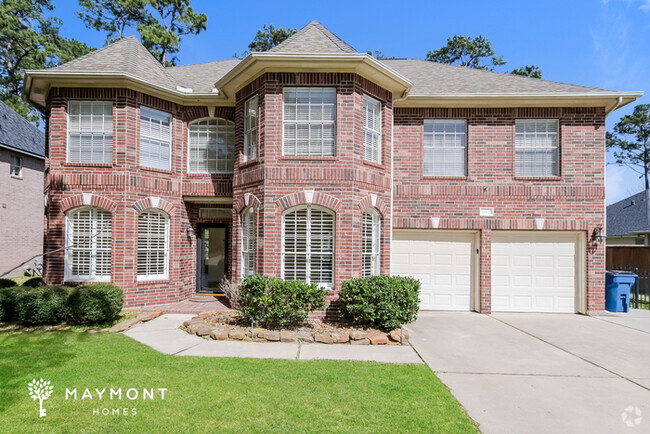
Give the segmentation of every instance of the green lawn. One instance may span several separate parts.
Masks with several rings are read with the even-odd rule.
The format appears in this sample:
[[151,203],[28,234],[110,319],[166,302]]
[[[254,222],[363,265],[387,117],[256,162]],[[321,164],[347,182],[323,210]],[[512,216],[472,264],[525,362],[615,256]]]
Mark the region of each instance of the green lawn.
[[9,279],[12,280],[18,285],[21,285],[26,281],[29,279],[36,276],[18,276],[20,277],[14,277]]
[[[3,428],[13,432],[53,431],[57,432],[84,431],[93,432],[150,431],[177,432],[192,431],[296,432],[315,431],[365,432],[477,432],[475,425],[441,382],[425,365],[397,365],[357,362],[230,359],[165,356],[123,335],[86,333],[81,331],[40,332],[0,333],[0,412]],[[107,391],[103,400],[80,400],[84,388],[111,389],[167,388],[165,399],[143,400],[107,400]],[[28,398],[27,384],[35,377],[53,381],[54,393],[44,404],[48,416],[38,418],[39,403]],[[93,409],[135,408],[136,416],[93,415]],[[78,401],[65,399],[65,388],[78,388]]]

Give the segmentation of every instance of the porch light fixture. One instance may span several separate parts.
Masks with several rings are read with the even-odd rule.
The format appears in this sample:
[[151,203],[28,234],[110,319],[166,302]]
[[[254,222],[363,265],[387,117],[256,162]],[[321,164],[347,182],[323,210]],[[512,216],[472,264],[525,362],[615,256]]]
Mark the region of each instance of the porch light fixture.
[[195,232],[191,225],[186,229],[186,233],[189,238],[192,238],[194,236]]
[[598,226],[594,228],[592,235],[592,239],[596,245],[600,245],[603,244],[605,238],[605,234],[603,233],[603,229],[602,225],[598,225]]

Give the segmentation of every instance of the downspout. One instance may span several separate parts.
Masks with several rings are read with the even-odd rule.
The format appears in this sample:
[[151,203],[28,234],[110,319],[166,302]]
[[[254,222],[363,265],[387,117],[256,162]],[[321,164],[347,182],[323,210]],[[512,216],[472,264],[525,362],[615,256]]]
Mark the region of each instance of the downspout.
[[394,185],[394,133],[395,123],[394,125],[395,108],[393,104],[391,115],[391,154],[390,177],[390,248],[388,253],[389,259],[389,276],[391,273],[392,267],[392,263],[393,221],[394,207],[393,209]]

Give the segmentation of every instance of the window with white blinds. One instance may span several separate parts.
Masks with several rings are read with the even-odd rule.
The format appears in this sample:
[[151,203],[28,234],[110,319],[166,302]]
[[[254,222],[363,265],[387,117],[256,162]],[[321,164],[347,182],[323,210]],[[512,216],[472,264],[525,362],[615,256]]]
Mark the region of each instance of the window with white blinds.
[[283,141],[283,155],[290,156],[334,156],[336,152],[336,88],[284,88]]
[[140,114],[140,166],[164,170],[171,170],[171,114],[145,107],[141,107]]
[[515,172],[516,176],[523,177],[559,177],[559,123],[557,119],[516,119],[516,126],[515,151],[516,167]]
[[138,241],[137,268],[138,280],[156,280],[168,278],[169,246],[169,218],[165,213],[152,210],[141,213],[138,217]]
[[371,162],[380,163],[381,161],[381,103],[378,101],[368,96],[364,96],[363,116],[364,144],[364,159]]
[[242,215],[242,276],[245,277],[255,274],[256,246],[257,227],[256,224],[256,214],[252,208],[247,208]]
[[426,176],[467,176],[467,145],[466,120],[436,119],[425,119],[424,124],[423,167],[423,174]]
[[362,277],[375,276],[380,274],[380,252],[381,230],[381,218],[378,212],[374,210],[369,210],[363,213],[362,230]]
[[65,281],[110,281],[111,275],[112,220],[110,212],[92,207],[82,207],[68,212],[66,216],[66,238]]
[[258,132],[258,96],[256,95],[245,101],[245,124],[244,147],[244,161],[250,161],[257,158]]
[[68,101],[68,134],[67,161],[73,163],[100,163],[107,164],[112,162],[113,138],[113,104],[109,101]]
[[283,238],[282,253],[283,267],[282,271],[284,280],[299,280],[309,283],[315,283],[327,287],[331,287],[333,283],[334,271],[334,213],[312,206],[307,206],[292,210],[284,214],[283,225]]
[[235,130],[234,123],[220,118],[211,118],[192,122],[189,126],[189,173],[233,173],[234,141]]

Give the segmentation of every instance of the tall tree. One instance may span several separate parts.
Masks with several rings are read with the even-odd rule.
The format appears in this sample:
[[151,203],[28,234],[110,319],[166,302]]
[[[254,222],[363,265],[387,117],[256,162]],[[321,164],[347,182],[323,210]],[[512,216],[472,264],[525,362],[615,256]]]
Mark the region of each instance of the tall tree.
[[623,116],[614,127],[612,132],[607,134],[607,148],[614,150],[613,154],[617,164],[626,166],[638,173],[640,178],[644,178],[645,186],[645,190],[650,189],[650,184],[649,180],[650,172],[650,104],[641,104],[635,106],[632,114]]
[[488,70],[494,70],[494,67],[507,64],[502,57],[496,55],[489,40],[481,35],[474,38],[463,35],[455,35],[447,40],[447,44],[439,49],[427,53],[426,60],[440,63],[451,64],[477,69]]
[[148,0],[148,7],[155,12],[149,14],[143,22],[137,24],[137,28],[140,34],[143,45],[150,51],[163,66],[174,66],[177,60],[175,53],[179,52],[181,36],[198,34],[206,29],[207,15],[195,12],[190,5],[190,0]]
[[519,68],[514,69],[511,74],[530,77],[535,78],[542,79],[542,71],[538,66],[534,65],[526,65],[526,66]]
[[368,54],[379,60],[390,59],[396,59],[396,57],[394,56],[390,56],[386,55],[380,50],[374,50],[374,52],[369,50],[367,53]]
[[109,44],[124,37],[125,30],[137,24],[145,22],[148,15],[146,10],[147,0],[79,0],[79,4],[82,9],[76,12],[77,16],[85,23],[86,27],[101,31],[107,32],[106,40],[105,44]]
[[264,24],[262,29],[258,30],[252,42],[249,44],[248,49],[240,54],[234,53],[233,58],[244,58],[251,52],[262,52],[267,51],[281,43],[297,32],[297,29],[293,28],[276,28],[273,24],[268,25]]
[[61,64],[79,55],[85,54],[92,49],[80,42],[62,37],[59,32],[62,20],[52,17],[45,17],[45,11],[52,11],[54,7],[51,0],[1,0],[0,5],[0,99],[10,106],[25,118],[38,124],[40,118],[38,113],[21,98],[25,69],[37,69]]

